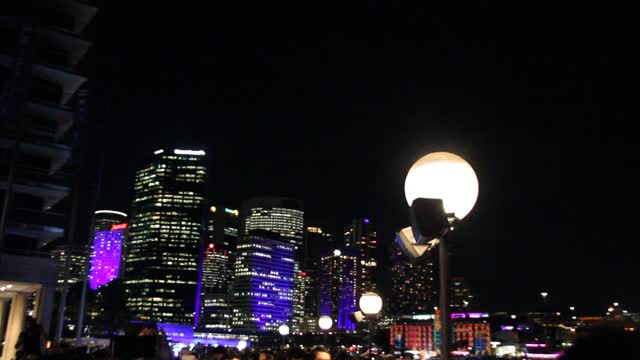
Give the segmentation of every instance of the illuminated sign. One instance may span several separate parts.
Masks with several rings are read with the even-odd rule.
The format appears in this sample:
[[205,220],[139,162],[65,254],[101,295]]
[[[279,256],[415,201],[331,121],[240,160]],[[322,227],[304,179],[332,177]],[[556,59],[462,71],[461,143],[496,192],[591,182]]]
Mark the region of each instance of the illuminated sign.
[[179,155],[192,155],[201,156],[206,154],[205,151],[201,150],[188,150],[174,149],[174,154]]
[[111,226],[111,230],[121,230],[129,228],[127,223],[122,223],[120,224],[115,224]]

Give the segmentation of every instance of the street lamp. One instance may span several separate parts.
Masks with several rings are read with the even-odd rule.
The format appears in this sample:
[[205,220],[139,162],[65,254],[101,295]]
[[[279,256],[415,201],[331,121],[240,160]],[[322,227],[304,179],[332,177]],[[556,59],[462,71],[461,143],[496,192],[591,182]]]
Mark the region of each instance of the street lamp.
[[323,345],[327,347],[327,331],[332,328],[333,322],[333,321],[331,317],[326,315],[322,315],[318,320],[318,324],[323,334]]
[[368,320],[369,326],[369,353],[371,354],[373,346],[374,339],[373,335],[374,327],[374,321],[376,317],[380,312],[382,308],[382,301],[381,297],[377,294],[373,292],[367,292],[362,294],[359,300],[359,305],[361,310],[364,315]]
[[288,325],[284,324],[283,324],[279,326],[278,331],[279,333],[282,337],[282,344],[284,347],[285,342],[285,338],[288,334],[289,336],[290,329]]
[[456,223],[467,215],[475,205],[479,191],[478,179],[471,165],[458,155],[446,152],[435,152],[422,157],[410,168],[405,181],[405,195],[410,208],[410,213],[411,226],[400,231],[395,241],[407,256],[417,258],[436,245],[439,244],[440,276],[440,308],[441,334],[441,355],[443,360],[449,360],[449,325],[450,321],[449,304],[448,243],[445,239],[448,232],[454,230]]

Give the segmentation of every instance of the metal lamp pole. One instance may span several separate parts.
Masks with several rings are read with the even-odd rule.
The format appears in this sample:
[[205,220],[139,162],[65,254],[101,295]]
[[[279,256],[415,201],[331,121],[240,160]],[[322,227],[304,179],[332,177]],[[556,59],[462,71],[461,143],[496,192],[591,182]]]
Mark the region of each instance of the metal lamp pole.
[[441,327],[440,331],[441,349],[441,356],[442,360],[449,360],[450,356],[449,347],[450,316],[449,307],[449,289],[448,246],[446,239],[446,236],[441,236],[439,243],[440,278],[440,319]]

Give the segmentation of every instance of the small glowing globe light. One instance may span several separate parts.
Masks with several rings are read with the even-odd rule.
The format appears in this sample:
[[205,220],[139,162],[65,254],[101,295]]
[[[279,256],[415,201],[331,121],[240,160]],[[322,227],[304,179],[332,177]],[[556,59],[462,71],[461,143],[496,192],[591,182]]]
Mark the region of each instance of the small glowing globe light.
[[366,292],[360,297],[359,301],[359,305],[362,311],[366,315],[376,315],[381,311],[382,307],[382,301],[381,297],[377,294],[373,292]]
[[239,341],[238,342],[236,348],[241,351],[245,349],[247,346],[248,345],[246,341],[245,340],[241,340]]
[[329,316],[325,315],[323,316],[321,316],[318,320],[318,324],[321,330],[325,331],[331,329],[331,328],[333,324],[333,320]]
[[476,202],[478,195],[478,180],[472,166],[462,158],[454,154],[446,152],[435,152],[420,158],[410,169],[405,180],[405,196],[410,207],[416,198],[442,199],[444,208],[447,213],[453,213],[459,219],[463,219],[472,209]]
[[334,255],[335,256],[341,256],[341,251],[337,249],[336,250],[335,249],[333,253]]
[[289,335],[289,330],[290,332],[289,326],[285,324],[281,325],[280,325],[278,329],[279,334],[283,336]]

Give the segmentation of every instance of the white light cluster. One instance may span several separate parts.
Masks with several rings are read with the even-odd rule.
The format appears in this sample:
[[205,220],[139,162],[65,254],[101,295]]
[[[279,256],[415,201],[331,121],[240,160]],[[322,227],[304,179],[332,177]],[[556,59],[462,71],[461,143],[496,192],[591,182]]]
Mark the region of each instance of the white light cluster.
[[195,155],[199,156],[206,155],[205,151],[201,150],[188,150],[174,149],[174,154],[179,155]]

